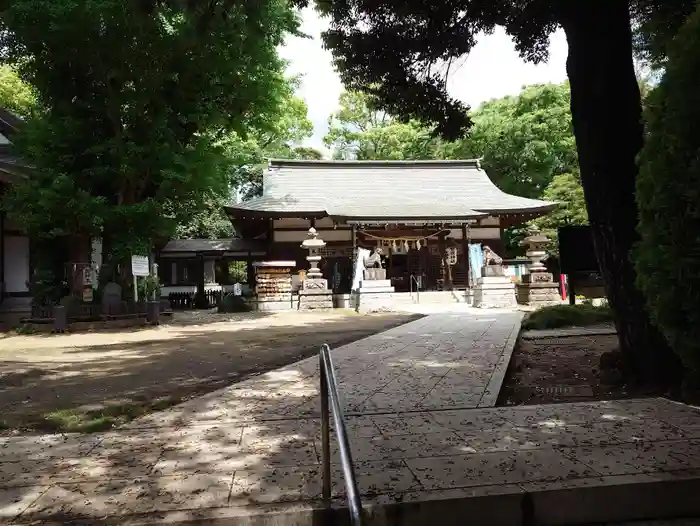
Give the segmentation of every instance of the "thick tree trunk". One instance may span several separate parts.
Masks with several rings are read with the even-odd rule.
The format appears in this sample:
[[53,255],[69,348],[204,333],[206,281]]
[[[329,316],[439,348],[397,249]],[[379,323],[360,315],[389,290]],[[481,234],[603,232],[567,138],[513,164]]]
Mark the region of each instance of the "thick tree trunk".
[[569,45],[567,69],[571,87],[571,107],[582,180],[597,258],[604,278],[608,299],[616,315],[616,323],[621,349],[636,374],[646,381],[674,381],[678,370],[678,361],[659,332],[650,322],[643,296],[636,286],[636,275],[631,258],[631,251],[638,238],[636,229],[638,217],[635,195],[635,185],[638,169],[636,158],[643,141],[640,94],[634,71],[631,40],[630,16],[626,0],[590,0],[585,2],[571,2],[561,20]]

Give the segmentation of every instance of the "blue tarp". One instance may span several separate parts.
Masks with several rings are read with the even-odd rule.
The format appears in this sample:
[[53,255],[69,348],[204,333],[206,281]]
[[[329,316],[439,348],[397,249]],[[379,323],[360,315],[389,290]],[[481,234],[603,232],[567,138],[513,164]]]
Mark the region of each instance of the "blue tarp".
[[469,259],[470,263],[471,273],[473,280],[475,280],[481,277],[481,270],[484,263],[484,257],[483,250],[481,244],[469,244]]

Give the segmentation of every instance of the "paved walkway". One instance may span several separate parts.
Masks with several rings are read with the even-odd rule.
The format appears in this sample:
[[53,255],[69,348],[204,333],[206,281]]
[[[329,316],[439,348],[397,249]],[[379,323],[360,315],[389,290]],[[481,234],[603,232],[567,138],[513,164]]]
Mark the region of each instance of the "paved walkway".
[[[444,513],[446,503],[464,503],[462,497],[480,495],[506,499],[488,504],[482,524],[516,524],[523,514],[523,494],[540,495],[546,504],[550,489],[596,487],[696,477],[700,464],[700,434],[700,414],[690,407],[662,400],[648,400],[493,409],[501,367],[519,326],[520,313],[479,313],[430,316],[332,351],[349,411],[348,428],[364,503],[422,502],[410,512],[427,520],[437,512],[422,505],[437,502]],[[58,525],[75,519],[89,525],[107,517],[118,525],[205,519],[229,520],[255,514],[261,524],[280,524],[279,511],[293,514],[290,524],[311,524],[311,509],[320,506],[320,427],[318,419],[318,364],[314,358],[271,372],[140,420],[118,431],[93,435],[17,437],[0,441],[0,523],[40,523],[49,517]],[[578,513],[595,519],[598,507],[590,507],[590,498],[580,510],[572,503],[541,508],[530,496],[530,505],[545,523],[556,523],[560,513]],[[338,467],[337,447],[333,444],[333,493],[342,504],[344,491]],[[458,517],[478,518],[479,509],[449,509]]]

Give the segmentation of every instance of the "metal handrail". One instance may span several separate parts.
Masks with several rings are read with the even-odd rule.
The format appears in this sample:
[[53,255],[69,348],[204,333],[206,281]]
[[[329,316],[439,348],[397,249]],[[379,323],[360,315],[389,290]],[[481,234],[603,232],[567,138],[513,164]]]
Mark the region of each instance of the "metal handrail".
[[415,281],[416,287],[416,293],[417,303],[421,302],[420,301],[420,288],[419,283],[415,275],[411,273],[410,278],[410,292],[411,298],[413,295],[413,284]]
[[339,447],[341,466],[345,483],[348,503],[352,525],[357,526],[363,525],[362,514],[362,507],[349,442],[334,369],[330,353],[330,347],[326,344],[322,344],[319,355],[320,360],[322,445],[322,491],[323,501],[330,507],[331,493],[330,424],[331,408]]

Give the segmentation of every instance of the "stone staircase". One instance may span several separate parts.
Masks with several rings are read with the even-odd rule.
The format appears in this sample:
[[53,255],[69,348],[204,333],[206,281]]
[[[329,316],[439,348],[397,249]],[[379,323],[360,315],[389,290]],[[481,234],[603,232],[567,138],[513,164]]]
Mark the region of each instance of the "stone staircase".
[[472,301],[472,297],[469,291],[461,290],[449,291],[394,292],[382,294],[375,294],[371,297],[371,301],[365,301],[361,310],[368,312],[377,311],[395,311],[399,312],[408,311],[412,312],[424,309],[432,310],[431,309],[443,307],[448,309],[459,306],[464,307],[471,305]]

